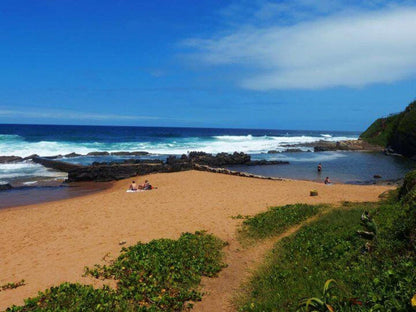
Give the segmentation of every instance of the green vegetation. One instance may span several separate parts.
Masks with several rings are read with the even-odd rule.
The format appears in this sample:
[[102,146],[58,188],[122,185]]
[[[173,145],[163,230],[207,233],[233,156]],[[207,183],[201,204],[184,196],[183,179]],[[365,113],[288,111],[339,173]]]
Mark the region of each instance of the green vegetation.
[[244,239],[261,239],[280,234],[286,231],[290,227],[298,224],[321,211],[328,206],[322,205],[294,204],[296,205],[289,205],[269,208],[268,212],[261,213],[253,217],[249,217],[243,222],[243,226],[240,232],[240,237]]
[[385,118],[377,119],[366,131],[361,134],[360,138],[370,143],[380,145],[385,147],[390,146],[396,151],[408,157],[416,156],[416,100],[408,105],[404,112]]
[[201,276],[214,276],[225,266],[222,261],[222,249],[225,243],[213,236],[202,232],[196,232],[195,234],[185,233],[177,240],[165,239],[154,240],[146,244],[140,243],[131,247],[123,248],[120,256],[110,264],[102,266],[98,265],[91,269],[86,267],[86,274],[97,278],[108,279],[112,278],[117,280],[117,289],[113,290],[107,286],[95,290],[92,286],[86,285],[65,283],[42,292],[35,298],[27,299],[24,306],[10,308],[6,311],[148,311],[181,311],[187,306],[192,306],[186,302],[200,300],[202,294],[196,289],[201,280]]
[[0,286],[0,292],[8,289],[12,289],[17,288],[21,286],[25,285],[25,280],[23,279],[18,282],[11,282]]
[[[315,221],[302,227],[297,233],[278,242],[264,264],[253,276],[248,286],[249,290],[239,302],[240,311],[408,311],[412,309],[412,299],[416,292],[416,217],[416,204],[415,197],[409,198],[409,194],[416,192],[416,171],[406,176],[405,185],[394,199],[390,198],[378,203],[345,203],[341,208],[332,210]],[[335,293],[322,293],[322,284],[334,278],[338,286]],[[377,235],[362,235],[363,226],[366,231]],[[362,213],[368,210],[369,216]],[[311,303],[306,309],[306,302]]]
[[336,281],[332,279],[326,281],[323,288],[322,297],[320,298],[315,297],[304,299],[299,306],[299,311],[312,311],[333,312],[334,310],[332,301],[336,301],[334,302],[338,305],[339,299],[337,296],[333,294],[333,290],[336,289]]
[[397,125],[399,118],[399,114],[391,116],[384,118],[380,118],[376,120],[373,124],[371,124],[369,128],[360,135],[360,138],[372,144],[380,145],[385,147],[389,145],[389,142]]

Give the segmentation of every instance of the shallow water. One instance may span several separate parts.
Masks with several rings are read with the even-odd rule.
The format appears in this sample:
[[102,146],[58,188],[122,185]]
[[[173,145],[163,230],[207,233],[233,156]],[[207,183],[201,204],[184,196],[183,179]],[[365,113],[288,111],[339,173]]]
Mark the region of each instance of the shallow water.
[[4,208],[35,204],[82,196],[90,194],[109,188],[112,183],[102,182],[98,183],[92,182],[84,183],[71,183],[71,185],[48,186],[28,187],[22,187],[13,189],[6,191],[0,191],[0,209]]
[[[319,152],[315,153],[309,152],[300,152],[298,153],[266,154],[258,154],[253,156],[253,159],[286,160],[290,162],[290,165],[250,166],[233,166],[228,168],[235,170],[243,171],[255,174],[267,176],[316,181],[322,181],[328,176],[332,181],[340,183],[368,184],[375,182],[374,175],[379,175],[383,178],[376,180],[396,180],[401,178],[409,171],[416,168],[416,162],[399,156],[387,156],[379,152]],[[323,169],[321,173],[316,172],[318,163],[322,163]]]

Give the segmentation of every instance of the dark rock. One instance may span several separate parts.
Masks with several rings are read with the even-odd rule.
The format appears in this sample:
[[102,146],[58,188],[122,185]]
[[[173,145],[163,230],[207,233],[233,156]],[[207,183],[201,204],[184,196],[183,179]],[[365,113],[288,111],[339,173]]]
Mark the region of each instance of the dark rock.
[[109,152],[101,152],[95,151],[97,152],[90,152],[86,155],[91,156],[106,156],[110,155]]
[[245,164],[250,162],[250,156],[246,154],[236,152],[232,154],[226,153],[219,153],[215,156],[204,152],[191,152],[187,155],[183,155],[179,158],[173,156],[169,156],[166,161],[167,164],[172,165],[183,165],[188,164],[191,168],[192,164],[208,165],[214,167],[230,165]]
[[40,157],[36,154],[33,154],[29,156],[23,158],[23,160],[30,160],[36,157]]
[[[320,140],[316,142],[307,143],[287,144],[282,146],[287,147],[313,147],[315,152],[344,150],[347,151],[383,151],[383,148],[377,145],[371,144],[363,140],[348,140],[336,142]],[[299,149],[298,151],[303,151]]]
[[39,157],[35,157],[31,160],[34,162],[42,165],[46,167],[65,172],[69,172],[71,170],[78,168],[84,167],[84,166],[76,164],[67,163],[67,162],[60,161],[49,159]]
[[140,156],[147,155],[150,153],[143,151],[138,151],[130,152],[124,151],[120,151],[118,152],[112,152],[111,155],[116,156]]
[[63,156],[59,154],[60,155],[46,156],[45,156],[41,158],[50,159],[56,159],[64,157]]
[[64,157],[69,158],[82,156],[83,155],[74,152],[64,155]]
[[0,163],[10,163],[19,162],[23,160],[23,158],[18,156],[0,156]]
[[192,152],[187,155],[183,155],[179,158],[173,156],[169,156],[164,164],[161,160],[149,160],[129,159],[122,162],[109,162],[105,163],[95,162],[90,166],[78,166],[68,171],[68,182],[81,181],[107,181],[123,179],[139,175],[160,172],[174,172],[194,169],[213,172],[238,175],[240,173],[219,167],[223,166],[240,165],[258,165],[281,164],[286,164],[289,162],[279,161],[267,161],[265,160],[252,162],[249,155],[242,153],[235,153],[231,154],[225,153],[220,153],[214,156],[210,154],[202,152]]
[[293,148],[289,148],[287,149],[283,152],[292,153],[303,152],[303,150],[301,149]]
[[280,151],[274,150],[270,150],[266,153],[271,154],[275,154],[280,153]]
[[[244,164],[250,162],[251,158],[248,154],[235,152],[233,154],[225,153],[219,153],[214,156],[210,154],[202,152],[190,152],[188,156],[188,160],[192,163],[203,164],[201,165],[218,166]],[[182,161],[185,159],[181,159]]]
[[150,152],[142,151],[134,151],[129,153],[131,154],[129,155],[142,156],[150,154],[148,153]]
[[116,156],[129,156],[131,155],[130,152],[125,152],[122,151],[118,152],[111,152],[111,155]]
[[0,191],[2,191],[9,190],[13,188],[9,183],[5,184],[0,184]]
[[117,165],[107,165],[91,166],[73,169],[68,172],[68,182],[81,181],[96,181],[100,182],[118,180],[136,176],[141,175],[158,172],[168,172],[169,168],[164,165],[158,164],[119,164]]
[[120,161],[104,162],[93,162],[92,165],[93,166],[112,165],[129,164],[140,164],[144,163],[149,164],[161,164],[165,163],[161,160],[157,159],[136,159],[132,158],[134,159],[126,159],[121,162]]

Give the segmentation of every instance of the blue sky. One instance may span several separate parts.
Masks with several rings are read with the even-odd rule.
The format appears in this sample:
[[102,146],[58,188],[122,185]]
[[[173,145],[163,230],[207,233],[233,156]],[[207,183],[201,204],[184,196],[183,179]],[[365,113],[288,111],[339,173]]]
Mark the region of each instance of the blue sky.
[[416,5],[414,1],[322,1],[303,0],[281,1],[252,0],[232,1],[189,1],[58,0],[34,0],[28,1],[2,0],[0,6],[0,123],[79,124],[256,128],[297,129],[363,130],[377,117],[400,111],[416,97]]

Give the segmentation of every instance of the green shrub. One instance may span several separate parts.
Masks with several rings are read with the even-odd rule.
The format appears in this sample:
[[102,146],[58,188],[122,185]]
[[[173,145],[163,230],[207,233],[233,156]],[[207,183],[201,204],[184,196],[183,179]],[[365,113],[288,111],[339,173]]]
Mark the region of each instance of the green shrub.
[[312,216],[315,215],[326,207],[325,205],[318,205],[297,204],[293,205],[289,205],[269,208],[268,212],[260,213],[243,221],[243,226],[240,232],[241,238],[257,239],[261,239],[282,233],[290,227],[294,225],[298,224]]
[[411,190],[415,188],[416,184],[416,170],[414,170],[406,174],[404,179],[403,184],[399,191],[399,197],[402,198],[406,196]]
[[64,283],[56,287],[52,287],[44,292],[39,292],[38,297],[27,299],[25,301],[25,305],[21,307],[12,307],[6,310],[10,312],[25,311],[112,311],[117,312],[134,310],[134,305],[125,300],[113,290],[106,286],[101,289],[95,289],[89,285],[85,285],[68,283]]

